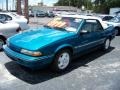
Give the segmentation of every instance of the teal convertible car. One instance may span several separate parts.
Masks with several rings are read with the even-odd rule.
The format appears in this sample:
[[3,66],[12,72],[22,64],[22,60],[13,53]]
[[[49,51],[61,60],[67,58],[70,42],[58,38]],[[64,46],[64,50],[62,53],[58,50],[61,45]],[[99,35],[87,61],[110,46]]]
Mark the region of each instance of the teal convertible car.
[[46,25],[42,27],[34,29],[31,29],[27,31],[21,33],[11,37],[7,40],[7,44],[3,46],[4,50],[4,51],[7,55],[9,57],[13,60],[19,64],[32,69],[42,68],[46,66],[51,65],[51,68],[56,71],[62,71],[66,69],[69,65],[73,57],[75,57],[88,52],[92,50],[89,50],[98,47],[99,47],[105,50],[109,49],[111,41],[115,36],[115,32],[113,29],[113,27],[103,23],[101,19],[94,17],[89,16],[71,15],[63,15],[63,16],[55,18]]

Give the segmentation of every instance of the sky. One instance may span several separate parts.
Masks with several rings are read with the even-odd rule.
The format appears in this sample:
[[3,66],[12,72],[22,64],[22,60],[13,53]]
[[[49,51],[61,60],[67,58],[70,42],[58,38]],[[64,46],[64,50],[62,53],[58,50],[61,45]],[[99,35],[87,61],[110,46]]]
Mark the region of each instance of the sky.
[[[44,4],[50,6],[51,6],[59,0],[43,0]],[[29,4],[31,5],[36,4],[39,2],[41,2],[41,0],[29,0]]]
[[[53,6],[54,3],[56,3],[58,0],[43,0],[44,4],[48,6]],[[28,0],[29,1],[29,5],[37,5],[38,3],[41,2],[41,0]],[[6,0],[0,0],[0,8],[4,8],[5,10],[6,4],[5,3],[6,3]],[[12,2],[13,0],[8,0],[9,1],[9,9],[12,9],[13,8],[13,3]],[[15,1],[15,0],[14,0]]]

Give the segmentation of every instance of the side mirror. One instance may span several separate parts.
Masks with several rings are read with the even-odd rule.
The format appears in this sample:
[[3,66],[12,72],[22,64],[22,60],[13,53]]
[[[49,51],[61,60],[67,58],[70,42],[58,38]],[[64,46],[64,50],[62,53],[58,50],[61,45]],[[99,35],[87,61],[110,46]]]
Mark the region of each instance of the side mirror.
[[87,34],[89,32],[86,30],[81,30],[80,34],[83,35],[83,34]]

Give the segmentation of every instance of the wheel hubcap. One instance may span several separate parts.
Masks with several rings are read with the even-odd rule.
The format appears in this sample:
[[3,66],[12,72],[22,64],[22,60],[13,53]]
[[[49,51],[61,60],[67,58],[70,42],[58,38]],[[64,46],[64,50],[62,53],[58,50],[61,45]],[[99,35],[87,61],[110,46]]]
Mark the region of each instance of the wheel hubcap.
[[110,40],[108,40],[110,39],[106,40],[105,47],[105,49],[108,49],[110,45]]
[[58,67],[61,69],[65,69],[68,65],[70,60],[70,56],[69,53],[65,52],[66,53],[63,53],[59,56],[58,61]]
[[4,44],[4,41],[0,39],[0,48],[1,50]]

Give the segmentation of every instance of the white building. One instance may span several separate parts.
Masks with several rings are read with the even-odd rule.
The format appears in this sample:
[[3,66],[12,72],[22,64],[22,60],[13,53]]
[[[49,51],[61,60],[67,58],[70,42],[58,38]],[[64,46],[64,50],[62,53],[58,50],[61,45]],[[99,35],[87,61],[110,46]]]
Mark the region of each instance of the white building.
[[76,12],[80,10],[81,9],[75,8],[77,7],[67,6],[43,6],[45,5],[41,6],[41,4],[33,6],[29,6],[29,10],[33,11],[31,12],[38,11],[54,11],[52,10],[56,11],[54,10],[61,11],[67,11]]
[[109,14],[112,15],[116,15],[120,14],[120,7],[116,8],[111,8]]

